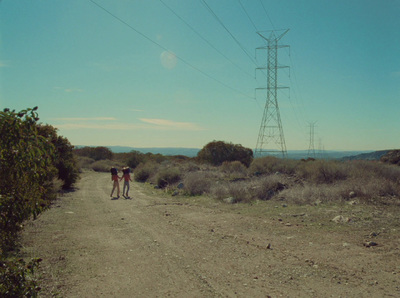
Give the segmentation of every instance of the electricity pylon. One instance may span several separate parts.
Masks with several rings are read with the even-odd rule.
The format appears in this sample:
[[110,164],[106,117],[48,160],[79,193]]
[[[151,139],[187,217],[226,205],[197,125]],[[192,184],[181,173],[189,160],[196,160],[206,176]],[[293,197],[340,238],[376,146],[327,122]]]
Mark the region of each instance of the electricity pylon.
[[309,143],[309,147],[307,157],[311,157],[315,159],[316,157],[315,149],[314,144],[314,129],[316,122],[311,122],[313,123],[309,123],[310,131]]
[[278,35],[276,33],[280,31],[267,31],[267,33],[263,33],[257,32],[263,39],[267,41],[267,45],[256,49],[267,49],[267,65],[263,67],[258,67],[257,70],[267,70],[267,87],[256,88],[256,96],[257,94],[257,90],[262,91],[266,99],[262,121],[260,127],[255,153],[255,157],[260,157],[265,153],[276,154],[280,154],[283,158],[287,157],[287,153],[283,130],[280,115],[277,96],[278,94],[278,89],[287,88],[289,87],[278,87],[278,69],[288,66],[278,66],[278,48],[289,47],[286,45],[279,45],[278,41],[290,30],[288,29]]

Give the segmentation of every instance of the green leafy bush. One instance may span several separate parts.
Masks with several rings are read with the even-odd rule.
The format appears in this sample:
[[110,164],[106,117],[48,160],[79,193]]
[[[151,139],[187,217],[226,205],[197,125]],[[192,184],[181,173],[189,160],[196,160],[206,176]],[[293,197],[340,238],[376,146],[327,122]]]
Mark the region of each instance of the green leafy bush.
[[22,229],[23,221],[36,216],[50,205],[51,201],[56,198],[56,191],[62,184],[64,188],[70,187],[76,181],[78,174],[71,146],[67,139],[57,136],[56,129],[48,125],[43,126],[38,124],[39,119],[36,107],[17,112],[6,109],[0,112],[0,250],[0,297],[36,297],[40,289],[32,276],[40,261],[39,259],[33,260],[27,264],[22,260],[13,260],[9,258],[11,250],[15,249],[18,232]]
[[38,134],[45,137],[48,140],[54,145],[56,157],[55,158],[55,165],[58,171],[58,178],[64,182],[63,189],[68,189],[76,182],[79,177],[79,171],[77,165],[77,161],[73,152],[73,147],[67,139],[61,136],[57,136],[57,129],[50,125],[38,125]]
[[24,110],[18,113],[6,109],[0,113],[0,133],[1,137],[0,144],[0,254],[12,248],[18,231],[21,229],[21,223],[32,215],[35,216],[48,206],[55,197],[51,183],[57,174],[57,170],[55,166],[57,162],[57,154],[54,145],[47,139],[38,133],[38,129],[36,123],[39,119],[36,112],[37,108]]
[[243,163],[247,167],[250,165],[253,159],[253,152],[251,149],[243,147],[242,145],[235,145],[231,143],[226,143],[222,141],[214,141],[209,143],[201,149],[198,153],[197,158],[201,161],[210,163],[217,166],[221,165],[225,161],[239,161]]
[[17,260],[0,260],[0,297],[8,298],[23,297],[37,297],[41,289],[38,285],[36,281],[33,277],[35,272],[39,267],[39,263],[43,260],[39,259],[34,259],[27,263],[22,259]]

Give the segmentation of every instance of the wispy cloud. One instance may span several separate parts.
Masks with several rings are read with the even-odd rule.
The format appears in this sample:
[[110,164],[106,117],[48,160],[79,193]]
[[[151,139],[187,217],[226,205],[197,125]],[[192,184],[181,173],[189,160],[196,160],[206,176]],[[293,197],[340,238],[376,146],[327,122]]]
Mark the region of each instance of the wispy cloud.
[[71,130],[86,129],[105,130],[135,130],[140,128],[144,128],[139,125],[120,123],[111,124],[109,123],[102,124],[84,123],[67,123],[63,124],[55,125],[55,126],[60,129]]
[[[52,120],[62,121],[65,123],[56,124],[55,126],[60,129],[72,130],[83,129],[110,130],[161,130],[166,131],[170,130],[179,131],[199,131],[204,129],[194,123],[186,122],[178,122],[169,120],[161,119],[154,119],[142,118],[140,119],[141,123],[133,123],[109,122],[117,119],[110,117],[95,117],[93,118],[56,118]],[[97,123],[94,121],[100,121]]]
[[89,117],[87,118],[54,118],[51,120],[66,121],[114,121],[117,119],[113,117]]
[[204,129],[194,123],[186,122],[179,122],[163,119],[158,119],[140,118],[141,121],[150,124],[154,126],[154,128],[165,130],[190,130],[195,131],[202,130]]

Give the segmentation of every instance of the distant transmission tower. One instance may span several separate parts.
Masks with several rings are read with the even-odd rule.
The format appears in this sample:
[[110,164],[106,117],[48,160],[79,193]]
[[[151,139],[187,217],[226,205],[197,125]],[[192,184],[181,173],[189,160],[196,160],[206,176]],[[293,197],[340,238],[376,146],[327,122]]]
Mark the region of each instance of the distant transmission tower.
[[278,69],[287,66],[278,66],[278,48],[289,47],[286,45],[278,45],[278,41],[290,30],[288,29],[277,36],[277,31],[266,31],[269,33],[258,33],[261,37],[267,41],[267,45],[256,49],[267,49],[267,67],[258,67],[257,70],[267,70],[267,87],[256,88],[256,95],[258,90],[262,92],[266,99],[266,101],[263,116],[259,131],[257,143],[254,156],[259,157],[265,154],[280,154],[283,158],[287,157],[287,152],[280,115],[277,97],[278,89],[289,87],[278,87]]
[[311,122],[313,123],[309,123],[310,131],[309,143],[309,147],[307,157],[311,157],[315,159],[316,157],[315,149],[314,144],[314,129],[316,122]]

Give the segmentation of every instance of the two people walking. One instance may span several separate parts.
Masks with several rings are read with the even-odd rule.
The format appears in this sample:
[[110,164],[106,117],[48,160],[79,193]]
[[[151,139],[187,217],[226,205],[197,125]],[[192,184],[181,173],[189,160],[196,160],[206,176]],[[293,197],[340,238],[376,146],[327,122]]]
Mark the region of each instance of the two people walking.
[[113,182],[113,186],[110,197],[113,197],[113,192],[114,194],[115,189],[117,189],[117,198],[119,198],[120,193],[120,189],[119,182],[124,178],[123,194],[121,194],[125,197],[129,198],[128,192],[129,192],[130,187],[129,182],[131,181],[132,182],[130,174],[130,168],[125,166],[122,170],[123,174],[122,177],[119,177],[117,168],[113,167],[112,169],[111,167],[111,179]]

